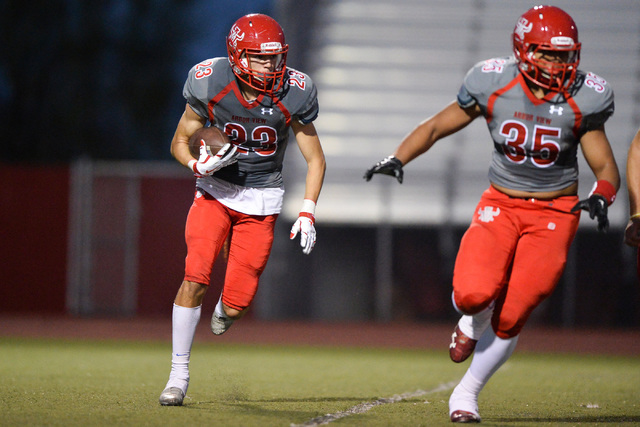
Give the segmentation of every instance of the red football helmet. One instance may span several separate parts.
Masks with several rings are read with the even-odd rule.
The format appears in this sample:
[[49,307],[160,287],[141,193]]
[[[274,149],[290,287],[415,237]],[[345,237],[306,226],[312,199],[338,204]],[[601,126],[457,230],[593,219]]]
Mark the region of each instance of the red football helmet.
[[[513,50],[519,65],[519,69],[526,78],[543,88],[555,91],[562,91],[574,82],[580,59],[581,44],[578,39],[578,29],[571,16],[556,6],[536,6],[523,14],[518,20],[513,33]],[[546,60],[544,53],[561,58],[563,61]]]
[[[288,46],[285,42],[284,32],[279,24],[272,18],[263,14],[250,14],[242,17],[233,24],[227,38],[228,59],[234,73],[242,82],[259,91],[271,94],[279,89],[283,84]],[[274,71],[262,72],[255,71],[251,67],[247,55],[276,55],[275,67]]]

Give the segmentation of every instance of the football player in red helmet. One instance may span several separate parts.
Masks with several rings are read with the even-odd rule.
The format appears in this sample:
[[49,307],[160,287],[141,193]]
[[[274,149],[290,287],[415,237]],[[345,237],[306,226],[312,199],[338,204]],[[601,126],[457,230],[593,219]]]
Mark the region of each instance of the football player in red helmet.
[[[171,153],[177,161],[195,173],[195,196],[187,217],[185,232],[187,251],[184,276],[174,301],[172,317],[172,366],[169,379],[159,399],[161,406],[181,406],[189,384],[190,353],[205,294],[216,277],[211,277],[214,262],[224,246],[227,260],[222,291],[211,318],[211,331],[217,335],[225,333],[236,319],[240,319],[250,306],[257,292],[259,279],[266,266],[273,245],[275,224],[283,205],[284,193],[283,164],[289,135],[293,134],[307,165],[304,196],[299,214],[290,231],[290,240],[299,236],[303,254],[310,254],[316,242],[315,208],[322,186],[326,165],[322,148],[314,123],[319,111],[316,87],[310,76],[286,66],[287,46],[282,28],[273,18],[262,14],[249,14],[238,19],[231,28],[227,40],[228,56],[207,59],[191,67],[182,93],[187,102],[171,143]],[[207,124],[218,128],[229,136],[230,141],[216,155],[210,155],[205,146],[201,146],[199,158],[191,156],[188,144],[190,136]]]
[[[449,413],[451,422],[479,422],[478,396],[490,378],[510,356],[515,348],[519,334],[533,310],[552,293],[564,269],[569,248],[577,230],[581,210],[587,210],[591,218],[596,218],[598,231],[608,228],[607,208],[614,200],[620,184],[619,172],[603,125],[614,112],[613,91],[605,80],[595,74],[578,70],[581,48],[575,23],[567,13],[554,6],[535,6],[518,19],[513,32],[513,56],[492,58],[478,63],[466,74],[456,100],[409,132],[394,153],[366,170],[364,178],[368,180],[375,174],[391,175],[402,183],[404,165],[428,150],[439,140],[459,131],[481,115],[487,123],[494,149],[488,175],[491,186],[482,194],[471,224],[461,241],[454,268],[452,300],[455,308],[462,316],[454,330],[450,347],[450,358],[458,364],[474,354],[469,369],[449,398]],[[593,189],[585,199],[578,200],[578,168],[577,155],[579,146],[596,179]]]
[[235,75],[248,86],[258,91],[272,94],[281,88],[284,82],[284,75],[286,68],[286,60],[288,49],[282,28],[274,19],[266,15],[258,14],[251,14],[237,20],[232,27],[227,38],[227,47],[229,62]]

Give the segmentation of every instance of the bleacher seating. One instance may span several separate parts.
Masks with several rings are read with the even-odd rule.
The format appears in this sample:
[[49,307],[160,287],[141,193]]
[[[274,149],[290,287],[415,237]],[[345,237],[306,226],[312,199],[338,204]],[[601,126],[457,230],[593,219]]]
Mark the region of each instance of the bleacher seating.
[[[530,1],[422,0],[342,0],[323,2],[313,37],[311,62],[306,70],[318,85],[321,114],[316,123],[328,161],[327,175],[317,214],[324,222],[345,223],[370,223],[387,222],[402,224],[468,223],[476,202],[488,183],[486,176],[492,147],[484,122],[478,119],[466,129],[440,142],[430,152],[406,166],[405,183],[400,186],[390,178],[377,176],[367,184],[362,178],[364,171],[375,162],[392,153],[404,135],[420,122],[453,100],[466,71],[478,60],[511,54],[510,36],[518,16],[532,6]],[[611,84],[616,94],[616,113],[606,126],[623,178],[628,143],[640,124],[640,6],[636,0],[585,0],[580,2],[561,0],[553,3],[572,15],[578,26],[583,44],[581,68],[599,74]],[[305,167],[298,152],[288,156],[288,191],[290,195],[303,193]],[[612,225],[623,226],[627,217],[625,186],[619,201],[610,212]],[[580,196],[586,196],[593,182],[593,176],[585,162],[581,160]],[[299,209],[299,197],[288,197],[283,215],[293,217]]]

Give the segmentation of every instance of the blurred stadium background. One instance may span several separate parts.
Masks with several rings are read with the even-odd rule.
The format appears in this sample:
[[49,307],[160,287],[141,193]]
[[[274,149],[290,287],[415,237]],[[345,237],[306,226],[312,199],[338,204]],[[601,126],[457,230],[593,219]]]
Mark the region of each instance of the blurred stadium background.
[[[318,86],[321,114],[316,124],[327,156],[328,173],[317,211],[318,243],[311,256],[304,256],[287,234],[301,204],[304,164],[295,144],[289,146],[285,174],[288,196],[278,225],[274,248],[251,316],[257,319],[282,320],[442,322],[457,318],[450,305],[450,278],[458,243],[485,188],[491,145],[484,123],[480,120],[407,166],[404,185],[380,176],[366,184],[362,178],[365,169],[392,151],[407,131],[454,99],[464,74],[477,60],[511,54],[510,37],[517,17],[536,2],[517,0],[279,0],[101,1],[59,0],[33,3],[27,8],[15,1],[0,2],[0,122],[3,130],[0,148],[0,222],[2,229],[0,283],[2,315],[65,315],[88,317],[170,316],[171,304],[182,277],[185,249],[182,227],[193,196],[193,176],[170,159],[169,144],[183,107],[182,84],[190,67],[205,58],[226,55],[224,38],[235,19],[249,12],[269,13],[281,22],[290,45],[288,65],[309,73]],[[607,234],[598,234],[585,214],[567,268],[554,295],[534,313],[533,324],[567,327],[637,328],[640,324],[640,290],[635,271],[635,252],[621,243],[628,210],[625,185],[610,212],[611,228]],[[603,76],[616,92],[616,112],[606,128],[624,179],[627,146],[640,124],[640,4],[635,0],[558,0],[554,2],[575,17],[583,44],[581,68]],[[594,181],[587,165],[581,162],[580,196],[585,197]],[[208,296],[205,312],[212,312],[216,297]],[[216,265],[217,278],[224,273],[224,265]]]

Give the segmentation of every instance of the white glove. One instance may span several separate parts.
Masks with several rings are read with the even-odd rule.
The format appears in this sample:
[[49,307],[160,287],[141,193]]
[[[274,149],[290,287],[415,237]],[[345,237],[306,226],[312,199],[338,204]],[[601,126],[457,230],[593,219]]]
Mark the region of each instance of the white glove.
[[211,175],[222,168],[231,165],[237,161],[237,146],[227,142],[215,155],[212,155],[207,146],[201,141],[200,150],[200,156],[198,160],[193,159],[188,162],[188,166],[193,170],[195,175],[199,177]]
[[303,253],[308,255],[312,250],[316,242],[316,231],[314,227],[315,219],[314,215],[316,203],[309,199],[305,199],[298,218],[293,225],[290,232],[290,239],[294,239],[300,231],[300,244],[303,249]]

